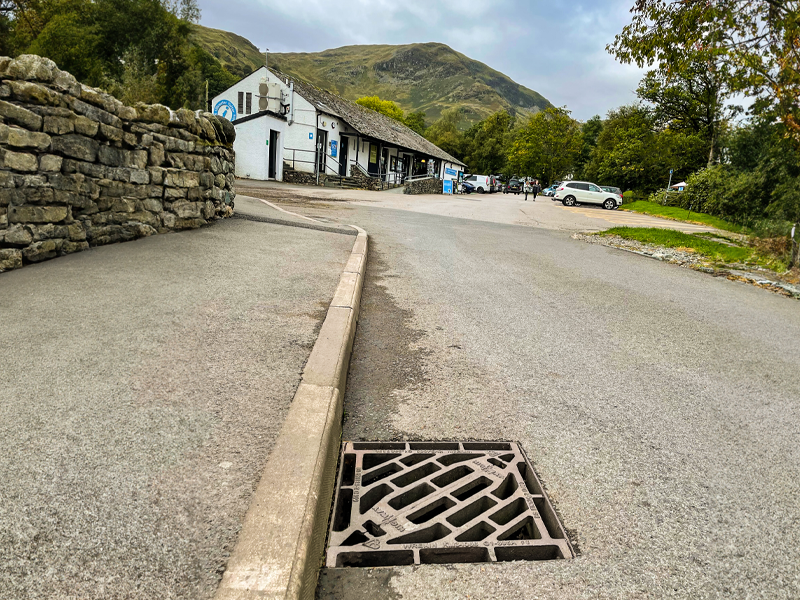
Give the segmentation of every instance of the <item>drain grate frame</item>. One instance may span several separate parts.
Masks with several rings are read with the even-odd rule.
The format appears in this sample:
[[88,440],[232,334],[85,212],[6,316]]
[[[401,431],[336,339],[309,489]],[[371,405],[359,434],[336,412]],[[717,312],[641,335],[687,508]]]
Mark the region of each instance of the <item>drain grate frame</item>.
[[518,442],[344,442],[341,453],[326,555],[326,567],[365,567],[569,559],[575,556],[571,543],[531,464]]

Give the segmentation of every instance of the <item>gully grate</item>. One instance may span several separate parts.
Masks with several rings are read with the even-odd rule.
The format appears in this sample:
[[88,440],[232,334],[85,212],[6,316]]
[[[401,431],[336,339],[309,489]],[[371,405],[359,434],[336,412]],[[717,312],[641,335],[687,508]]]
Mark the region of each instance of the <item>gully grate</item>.
[[563,559],[574,557],[571,545],[530,463],[518,444],[510,442],[429,442],[387,443],[346,442],[342,453],[326,562],[328,567],[357,567]]

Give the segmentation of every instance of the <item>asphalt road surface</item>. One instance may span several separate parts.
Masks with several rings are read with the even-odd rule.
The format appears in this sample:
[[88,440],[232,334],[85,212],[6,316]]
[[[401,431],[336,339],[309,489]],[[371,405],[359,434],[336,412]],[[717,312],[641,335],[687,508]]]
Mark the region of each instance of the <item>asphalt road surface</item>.
[[371,235],[370,258],[345,400],[344,440],[518,440],[531,458],[580,554],[576,560],[322,570],[317,600],[454,600],[629,598],[799,598],[800,592],[800,306],[796,300],[614,249],[573,240],[558,227],[507,224],[508,216],[476,215],[465,219],[383,207],[399,200],[388,198],[368,206],[336,203],[294,204],[295,210],[363,226]]
[[164,235],[94,249],[0,275],[1,356],[0,383],[0,597],[4,600],[41,599],[199,599],[213,596],[253,492],[286,413],[353,244],[353,236],[230,218],[200,230]]

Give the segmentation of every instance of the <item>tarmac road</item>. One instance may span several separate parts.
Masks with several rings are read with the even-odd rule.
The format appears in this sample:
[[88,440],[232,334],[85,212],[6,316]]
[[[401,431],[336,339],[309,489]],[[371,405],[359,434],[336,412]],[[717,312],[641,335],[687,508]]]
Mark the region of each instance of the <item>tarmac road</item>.
[[[3,364],[0,374],[0,599],[207,599],[214,594],[251,497],[293,397],[306,362],[353,245],[353,236],[230,218],[199,230],[163,235],[98,248],[0,275],[0,354]],[[265,206],[253,206],[252,211],[267,215]],[[236,198],[244,213],[247,200]]]
[[365,227],[371,235],[371,252],[345,400],[344,440],[519,440],[523,445],[580,552],[577,560],[322,570],[317,600],[473,600],[621,598],[750,598],[785,599],[800,598],[800,305],[796,300],[621,251],[574,240],[564,231],[364,206],[328,204],[305,210]]

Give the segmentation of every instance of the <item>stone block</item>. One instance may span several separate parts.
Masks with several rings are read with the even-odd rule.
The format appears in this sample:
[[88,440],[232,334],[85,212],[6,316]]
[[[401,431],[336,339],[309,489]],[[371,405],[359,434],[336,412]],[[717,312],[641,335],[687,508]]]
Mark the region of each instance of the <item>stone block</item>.
[[7,144],[12,147],[27,149],[33,149],[39,151],[45,151],[49,149],[51,142],[50,136],[45,133],[33,132],[24,129],[16,128],[9,128],[7,139]]
[[187,188],[174,188],[168,187],[164,189],[164,193],[163,197],[166,199],[175,199],[186,198],[187,194]]
[[153,166],[158,167],[164,164],[165,160],[165,152],[163,144],[156,142],[149,148],[149,165]]
[[24,204],[24,194],[21,188],[0,188],[0,207],[4,207],[10,204]]
[[66,238],[73,242],[78,242],[86,240],[86,232],[82,223],[76,222],[69,225],[61,225],[54,227],[53,236],[59,238]]
[[62,135],[74,132],[75,130],[75,123],[69,118],[53,116],[45,116],[43,122],[43,128],[44,132],[57,135]]
[[137,120],[138,116],[137,110],[135,108],[123,105],[118,107],[117,114],[122,120],[127,121],[133,121]]
[[55,63],[51,60],[37,55],[30,54],[28,55],[21,55],[7,64],[4,71],[10,78],[24,80],[36,80],[46,82],[50,82],[54,80],[58,69]]
[[150,174],[151,182],[152,184],[161,185],[163,184],[165,170],[157,167],[150,167],[148,170]]
[[216,211],[214,203],[210,201],[205,201],[203,209],[203,216],[207,221],[215,216]]
[[8,171],[0,171],[0,188],[6,188],[15,186],[14,175]]
[[23,172],[33,172],[38,170],[38,162],[37,158],[34,154],[14,152],[9,150],[3,154],[2,162],[2,166],[6,169]]
[[138,145],[137,135],[127,132],[123,132],[123,140],[122,138],[123,143],[130,147],[134,147]]
[[105,198],[101,198],[98,202],[98,207],[100,211],[134,213],[136,209],[136,199],[132,198],[123,198],[107,197]]
[[134,213],[127,216],[129,222],[134,222],[143,223],[151,226],[152,227],[156,227],[160,226],[161,222],[159,216],[153,214],[147,211],[139,211]]
[[33,204],[46,205],[54,203],[54,189],[47,187],[30,187],[21,189],[24,197],[24,203],[29,204]]
[[151,123],[156,123],[165,126],[169,124],[171,116],[170,109],[165,106],[159,104],[149,105],[141,103],[137,103],[135,107],[137,115],[135,120]]
[[8,139],[9,130],[12,128],[0,122],[0,144],[6,144]]
[[89,137],[94,137],[98,133],[99,127],[99,123],[91,119],[84,116],[78,116],[74,118],[74,128],[76,133]]
[[169,212],[165,212],[160,215],[162,222],[163,226],[168,229],[174,229],[177,219],[176,215]]
[[217,174],[214,181],[214,185],[219,188],[224,188],[226,183],[226,179],[224,175],[222,173],[218,173],[220,174]]
[[204,219],[198,218],[190,218],[186,219],[178,218],[175,223],[174,229],[178,230],[191,229],[195,229],[208,224]]
[[191,187],[195,187],[199,185],[199,173],[195,172],[190,172],[182,170],[168,169],[165,176],[164,185],[170,187],[182,187],[186,188]]
[[80,115],[85,116],[93,121],[119,128],[123,126],[121,119],[104,109],[87,103],[80,99],[74,99],[71,104],[71,109]]
[[216,156],[211,158],[211,170],[214,175],[218,175],[222,173],[222,161]]
[[202,216],[203,203],[195,202],[183,202],[179,201],[173,203],[171,209],[178,217],[183,219],[192,218],[198,218]]
[[130,182],[136,184],[145,185],[150,183],[150,173],[146,170],[134,169],[130,171]]
[[107,125],[104,123],[99,123],[99,133],[101,138],[113,142],[121,142],[123,138],[123,129]]
[[69,208],[65,206],[52,206],[48,207],[34,206],[15,206],[13,205],[8,207],[8,219],[9,223],[56,223],[67,219],[69,215]]
[[54,91],[40,84],[28,81],[8,81],[6,84],[10,86],[12,98],[21,102],[39,105],[60,107],[65,105],[63,97],[60,93]]
[[53,223],[47,223],[39,226],[35,225],[29,225],[28,228],[33,236],[33,241],[36,242],[57,237],[54,234],[56,227]]
[[1,84],[0,85],[0,98],[9,98],[11,94],[11,92],[10,88],[7,84],[3,83]]
[[0,272],[21,268],[23,264],[21,251],[17,249],[0,249]]
[[141,205],[144,210],[154,213],[159,213],[163,212],[163,204],[160,199],[152,198],[148,198],[141,201]]
[[81,251],[85,250],[89,248],[88,242],[84,241],[67,241],[65,240],[62,244],[61,250],[61,254],[64,255]]
[[61,170],[63,162],[63,158],[59,156],[46,154],[39,157],[39,170],[45,172],[58,172]]
[[32,131],[41,131],[43,121],[42,117],[24,108],[0,99],[0,117],[2,117],[7,121],[21,126]]
[[213,187],[215,179],[212,173],[208,172],[202,172],[199,176],[199,185],[204,188],[208,188]]
[[13,224],[4,231],[4,244],[11,246],[26,247],[33,242],[33,235],[27,228],[20,224]]
[[39,262],[45,260],[51,259],[57,256],[63,243],[63,240],[53,239],[32,243],[30,246],[22,250],[23,257],[30,262]]
[[97,141],[80,135],[72,134],[52,138],[52,151],[61,153],[66,156],[89,162],[94,162],[97,158],[100,145]]

